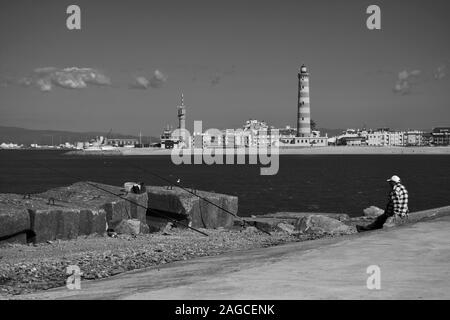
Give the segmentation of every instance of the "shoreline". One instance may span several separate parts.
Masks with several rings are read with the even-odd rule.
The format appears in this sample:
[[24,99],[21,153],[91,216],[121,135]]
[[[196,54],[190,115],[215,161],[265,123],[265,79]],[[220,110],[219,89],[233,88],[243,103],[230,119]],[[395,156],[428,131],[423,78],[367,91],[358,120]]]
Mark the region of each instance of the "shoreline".
[[[450,147],[363,147],[341,146],[329,146],[325,147],[286,148],[279,149],[279,155],[450,155]],[[97,150],[89,151],[83,150],[71,151],[64,153],[64,155],[73,156],[161,156],[167,156],[172,154],[173,150],[169,149],[137,148],[118,148],[114,150]],[[216,156],[220,156],[224,155],[228,152],[232,152],[235,150],[231,149],[203,149],[199,152],[189,150],[184,156],[190,156],[206,154],[211,154],[211,150],[215,151]],[[254,152],[246,148],[245,155],[259,155],[258,151]],[[261,149],[260,153],[265,154],[265,149]],[[183,156],[182,151],[179,156]]]
[[[245,252],[253,249],[273,247],[298,242],[306,242],[305,246],[327,239],[356,239],[382,231],[375,231],[359,234],[355,231],[348,233],[316,233],[290,232],[282,227],[268,235],[250,226],[245,228],[217,229],[203,229],[209,236],[205,237],[186,229],[174,228],[170,230],[151,234],[132,235],[120,235],[116,238],[97,236],[80,237],[70,240],[56,240],[34,246],[19,244],[9,244],[0,248],[0,299],[23,298],[25,294],[42,292],[51,288],[64,287],[67,279],[66,268],[72,264],[81,267],[81,281],[103,279],[130,271],[160,266],[179,261],[183,261],[210,256],[216,256],[234,252]],[[450,216],[450,206],[411,213],[411,218],[403,223],[386,226],[382,229],[391,230],[419,222],[432,221],[437,218]],[[365,216],[344,221],[349,227],[357,223],[368,223],[373,219]]]

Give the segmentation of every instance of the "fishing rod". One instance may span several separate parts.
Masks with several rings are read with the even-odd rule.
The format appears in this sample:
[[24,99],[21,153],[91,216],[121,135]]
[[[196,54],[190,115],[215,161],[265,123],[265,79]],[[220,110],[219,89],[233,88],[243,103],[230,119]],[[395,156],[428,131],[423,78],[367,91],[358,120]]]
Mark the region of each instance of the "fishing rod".
[[[184,187],[179,183],[177,182],[176,184],[169,180],[155,173],[149,171],[140,166],[133,164],[129,161],[127,161],[128,165],[144,172],[152,175],[165,182],[170,184],[172,186],[177,186],[184,190],[185,191],[214,206],[228,214],[239,220],[243,223],[243,226],[247,225],[252,226],[253,226],[260,231],[268,235],[272,236],[271,233],[258,227],[256,224],[252,225],[247,221],[241,217],[238,216],[234,213],[218,205],[203,197],[202,197],[188,189]],[[120,150],[116,147],[114,148],[120,152]]]
[[183,186],[179,183],[175,183],[155,173],[141,167],[141,166],[131,164],[129,165],[133,167],[151,175],[154,176],[163,181],[170,184],[172,186],[176,186],[187,192],[212,205],[223,211],[228,214],[231,215],[241,221],[244,225],[247,224],[255,227],[260,231],[269,235],[272,236],[272,234],[267,231],[257,227],[257,225],[252,225],[247,221],[243,218],[238,216],[234,213],[224,208],[205,198],[199,195],[194,192]]
[[[205,236],[209,236],[209,235],[199,230],[188,225],[186,225],[159,212],[157,212],[147,207],[133,201],[129,199],[99,186],[93,183],[87,181],[85,183],[95,188],[105,192],[109,194],[113,195],[138,206],[158,215],[158,216],[176,224],[177,225],[183,226]],[[53,171],[64,176],[70,177],[80,181],[84,180],[81,178],[63,171],[50,167],[34,162],[35,165],[39,166],[48,170]]]

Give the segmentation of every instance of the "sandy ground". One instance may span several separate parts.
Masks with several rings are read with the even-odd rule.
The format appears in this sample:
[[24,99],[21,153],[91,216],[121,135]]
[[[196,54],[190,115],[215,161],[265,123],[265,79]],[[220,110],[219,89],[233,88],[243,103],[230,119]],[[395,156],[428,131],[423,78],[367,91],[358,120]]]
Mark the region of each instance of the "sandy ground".
[[[230,253],[214,257],[201,258],[172,264],[162,267],[127,273],[104,280],[83,282],[81,290],[70,290],[62,288],[25,297],[31,299],[450,299],[450,237],[450,217],[443,217],[435,220],[389,229],[331,239],[325,239],[294,243],[268,248]],[[369,290],[366,285],[369,275],[366,268],[371,265],[378,265],[381,271],[381,290]]]

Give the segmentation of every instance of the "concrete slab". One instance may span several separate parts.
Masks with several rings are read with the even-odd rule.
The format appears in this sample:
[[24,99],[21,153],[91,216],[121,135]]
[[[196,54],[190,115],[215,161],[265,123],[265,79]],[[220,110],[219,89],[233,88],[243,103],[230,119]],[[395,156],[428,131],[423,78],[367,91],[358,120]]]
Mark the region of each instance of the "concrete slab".
[[[234,196],[204,191],[196,190],[196,195],[190,193],[178,187],[173,187],[171,190],[166,187],[154,186],[147,186],[148,201],[149,215],[154,215],[151,210],[178,215],[178,220],[188,220],[192,227],[197,228],[204,228],[233,227],[234,217],[220,209],[216,207],[218,206],[234,214],[237,215],[238,211],[238,197]],[[207,199],[207,201],[200,199],[199,196],[204,199]]]
[[[70,290],[62,288],[21,298],[54,299],[310,299],[450,299],[450,236],[450,217],[446,216],[430,221],[407,225],[394,229],[388,229],[330,239],[303,242],[268,248],[245,251],[175,263],[162,267],[127,273],[103,280],[95,281],[82,281],[82,290]],[[368,278],[367,267],[375,264],[381,268],[381,290],[369,290],[365,284]]]

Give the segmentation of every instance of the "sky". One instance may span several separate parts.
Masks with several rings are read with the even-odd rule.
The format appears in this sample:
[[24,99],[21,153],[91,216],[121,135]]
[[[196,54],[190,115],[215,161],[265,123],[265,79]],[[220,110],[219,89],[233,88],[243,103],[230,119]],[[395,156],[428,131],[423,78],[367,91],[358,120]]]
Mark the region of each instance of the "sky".
[[[386,127],[401,129],[416,128],[423,129],[450,125],[450,80],[448,74],[450,66],[450,3],[445,0],[347,1],[303,0],[220,0],[141,0],[113,1],[55,0],[1,1],[0,8],[0,125],[39,129],[82,131],[110,131],[131,134],[159,135],[166,124],[177,125],[177,107],[182,92],[187,110],[187,128],[192,129],[194,120],[203,120],[203,128],[239,128],[249,118],[264,120],[275,127],[294,126],[296,122],[298,68],[304,63],[309,69],[312,119],[322,128]],[[66,27],[67,7],[76,3],[81,9],[81,30],[70,30]],[[370,30],[366,27],[367,7],[376,3],[381,9],[381,30]]]

